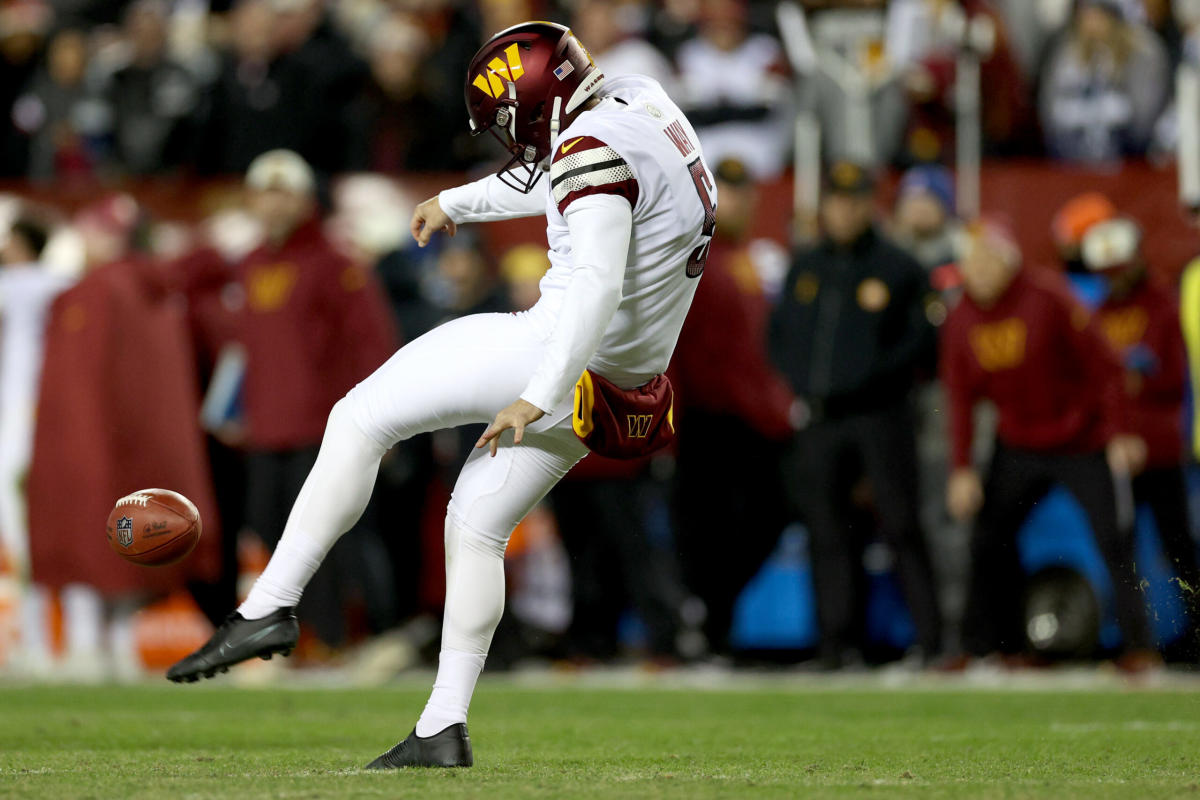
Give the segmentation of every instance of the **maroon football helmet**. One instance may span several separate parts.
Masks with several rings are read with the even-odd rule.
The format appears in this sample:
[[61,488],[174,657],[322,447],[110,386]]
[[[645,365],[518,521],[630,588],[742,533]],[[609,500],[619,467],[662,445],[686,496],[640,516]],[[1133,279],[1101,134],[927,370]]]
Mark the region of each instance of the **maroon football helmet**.
[[585,104],[601,87],[604,77],[587,51],[566,26],[546,22],[527,22],[504,30],[492,37],[471,59],[465,84],[465,96],[473,135],[489,130],[512,155],[498,175],[510,186],[525,193],[531,191],[544,170],[539,166],[552,152],[554,138],[576,118]]

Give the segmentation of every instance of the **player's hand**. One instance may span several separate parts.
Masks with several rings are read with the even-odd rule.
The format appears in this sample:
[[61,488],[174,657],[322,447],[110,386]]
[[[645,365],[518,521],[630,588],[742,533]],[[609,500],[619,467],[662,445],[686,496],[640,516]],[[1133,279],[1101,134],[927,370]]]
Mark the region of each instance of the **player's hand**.
[[975,515],[982,507],[984,496],[982,482],[977,470],[969,467],[961,467],[954,470],[949,479],[947,487],[947,508],[952,518],[960,522],[966,521]]
[[1144,440],[1139,436],[1128,434],[1117,434],[1110,439],[1106,447],[1106,455],[1110,468],[1115,475],[1130,477],[1138,474],[1145,468],[1147,456],[1147,446]]
[[456,223],[442,210],[437,195],[418,205],[414,211],[410,225],[412,235],[420,247],[425,247],[437,231],[445,230],[448,235],[453,237],[457,229]]
[[496,457],[498,449],[500,435],[506,430],[510,428],[514,429],[514,444],[521,444],[525,427],[544,416],[544,411],[522,399],[518,400],[499,412],[493,422],[477,442],[475,448],[481,448],[490,444],[491,456]]

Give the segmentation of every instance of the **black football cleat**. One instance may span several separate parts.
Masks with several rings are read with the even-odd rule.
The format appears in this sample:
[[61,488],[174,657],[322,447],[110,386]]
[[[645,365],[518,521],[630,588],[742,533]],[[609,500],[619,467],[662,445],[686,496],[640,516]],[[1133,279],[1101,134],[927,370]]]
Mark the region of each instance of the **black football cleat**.
[[287,656],[293,650],[299,637],[299,627],[294,608],[280,608],[262,619],[248,620],[238,613],[232,613],[202,647],[175,664],[167,671],[167,678],[174,682],[197,682],[201,677],[211,678],[218,673],[227,672],[230,666],[255,657],[270,659],[275,652]]
[[366,769],[377,770],[410,767],[472,767],[473,755],[466,723],[456,723],[427,738],[418,737],[414,729],[407,738],[367,765]]

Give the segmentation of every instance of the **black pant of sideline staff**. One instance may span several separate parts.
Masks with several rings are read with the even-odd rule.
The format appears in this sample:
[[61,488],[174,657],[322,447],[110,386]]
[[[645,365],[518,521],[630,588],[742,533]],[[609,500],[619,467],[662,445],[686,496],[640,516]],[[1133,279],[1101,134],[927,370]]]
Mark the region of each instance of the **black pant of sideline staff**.
[[1197,547],[1191,531],[1184,471],[1181,466],[1148,468],[1133,479],[1133,496],[1136,503],[1149,505],[1156,524],[1163,552],[1181,584],[1178,588],[1188,615],[1188,624],[1180,641],[1174,647],[1177,651],[1176,655],[1194,662],[1200,655],[1200,569],[1197,562]]
[[660,488],[646,475],[628,479],[566,479],[554,487],[551,495],[565,548],[571,560],[573,609],[567,644],[571,656],[604,660],[618,655],[618,623],[624,611],[632,606],[646,626],[648,654],[653,657],[675,656],[681,608],[685,595],[671,543],[653,541],[648,518]]
[[917,643],[927,658],[940,654],[942,643],[941,617],[932,569],[918,514],[917,460],[911,413],[906,404],[892,408],[817,421],[797,436],[790,473],[793,499],[798,504],[808,528],[820,631],[822,660],[836,667],[846,653],[861,646],[863,586],[862,550],[866,532],[855,524],[850,492],[861,467],[871,484],[880,533],[893,552],[904,597],[917,630]]
[[1113,582],[1116,611],[1126,649],[1149,649],[1150,643],[1144,600],[1134,572],[1132,493],[1122,500],[1127,507],[1119,509],[1117,486],[1103,452],[1081,455],[1055,455],[1016,450],[997,444],[984,490],[984,504],[977,519],[972,537],[972,573],[963,627],[963,645],[969,654],[1018,653],[1024,649],[1024,579],[1017,546],[1017,532],[1034,505],[1056,484],[1063,484],[1083,507]]
[[767,439],[737,417],[689,410],[679,425],[690,434],[680,436],[676,464],[673,510],[678,531],[677,542],[685,585],[706,604],[704,631],[713,652],[727,655],[732,649],[729,641],[734,608],[739,595],[772,552],[788,519],[781,482],[780,461],[785,445]]

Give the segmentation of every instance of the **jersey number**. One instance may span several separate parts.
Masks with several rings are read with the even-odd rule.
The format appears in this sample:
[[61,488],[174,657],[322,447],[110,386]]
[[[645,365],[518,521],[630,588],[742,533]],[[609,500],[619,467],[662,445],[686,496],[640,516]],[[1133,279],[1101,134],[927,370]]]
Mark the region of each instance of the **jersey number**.
[[698,278],[703,273],[711,244],[711,238],[714,232],[716,219],[715,214],[716,208],[711,199],[710,193],[713,188],[699,157],[687,165],[704,210],[704,219],[702,229],[702,235],[706,240],[694,250],[688,260],[685,273],[688,278]]

